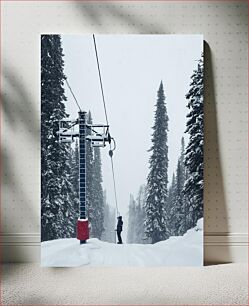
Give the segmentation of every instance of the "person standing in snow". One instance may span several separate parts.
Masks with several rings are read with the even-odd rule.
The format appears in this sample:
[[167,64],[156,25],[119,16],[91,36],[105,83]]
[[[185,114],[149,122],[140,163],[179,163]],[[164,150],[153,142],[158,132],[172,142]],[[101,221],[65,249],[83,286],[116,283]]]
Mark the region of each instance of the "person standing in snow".
[[116,219],[118,219],[117,227],[116,231],[117,229],[118,244],[122,244],[122,240],[121,235],[123,225],[122,216],[120,216]]

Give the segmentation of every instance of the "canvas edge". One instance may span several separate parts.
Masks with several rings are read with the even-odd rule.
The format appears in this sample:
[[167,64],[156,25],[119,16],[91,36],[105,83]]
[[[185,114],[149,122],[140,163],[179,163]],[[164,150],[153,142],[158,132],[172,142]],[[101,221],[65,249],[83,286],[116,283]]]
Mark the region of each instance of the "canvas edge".
[[[248,233],[223,233],[209,232],[204,234],[204,263],[207,264],[232,263],[243,262],[247,262],[248,254]],[[31,263],[38,262],[40,265],[40,252],[41,250],[40,233],[5,233],[0,236],[0,243],[3,252],[2,261],[4,263]]]

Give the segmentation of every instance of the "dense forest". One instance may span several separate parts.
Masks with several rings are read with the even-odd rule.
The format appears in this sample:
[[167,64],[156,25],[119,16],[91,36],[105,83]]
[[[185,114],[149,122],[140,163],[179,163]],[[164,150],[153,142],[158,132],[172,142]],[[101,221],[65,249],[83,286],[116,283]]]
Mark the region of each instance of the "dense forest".
[[168,123],[170,119],[167,113],[166,99],[162,82],[161,82],[158,90],[152,137],[151,141],[152,145],[150,149],[151,155],[149,162],[149,172],[146,185],[143,186],[144,194],[142,198],[142,206],[140,198],[141,188],[138,193],[138,198],[136,201],[133,195],[130,195],[129,212],[129,229],[127,238],[129,243],[154,243],[167,239],[171,236],[181,236],[188,230],[196,226],[198,220],[203,217],[203,189],[204,185],[203,170],[203,148],[204,138],[203,125],[204,121],[203,102],[203,96],[204,92],[203,85],[203,56],[199,61],[196,69],[190,79],[190,87],[189,91],[186,95],[186,104],[189,110],[188,113],[185,133],[189,134],[189,141],[186,147],[184,137],[178,141],[181,149],[176,168],[171,179],[170,184],[168,178],[168,167],[169,163],[168,154]]

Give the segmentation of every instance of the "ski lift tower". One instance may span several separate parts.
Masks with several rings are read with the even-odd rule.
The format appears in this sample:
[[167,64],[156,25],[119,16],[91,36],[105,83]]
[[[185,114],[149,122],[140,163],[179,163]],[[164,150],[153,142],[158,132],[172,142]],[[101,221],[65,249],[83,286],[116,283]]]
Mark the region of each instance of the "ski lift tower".
[[[77,238],[81,244],[86,243],[86,240],[89,239],[89,224],[86,212],[86,158],[87,160],[86,150],[87,140],[90,141],[92,147],[105,147],[107,142],[110,144],[113,139],[110,135],[109,130],[109,125],[99,124],[87,124],[87,113],[81,110],[78,114],[78,118],[76,121],[66,120],[61,120],[59,123],[59,129],[58,133],[59,137],[59,142],[64,143],[72,143],[75,137],[79,137],[79,217],[77,221]],[[79,132],[74,132],[73,128],[77,123],[79,126]]]
[[79,117],[78,121],[79,127],[79,218],[77,222],[77,239],[79,239],[81,244],[86,242],[87,239],[89,239],[89,229],[88,220],[86,217],[86,127],[86,112],[79,112]]

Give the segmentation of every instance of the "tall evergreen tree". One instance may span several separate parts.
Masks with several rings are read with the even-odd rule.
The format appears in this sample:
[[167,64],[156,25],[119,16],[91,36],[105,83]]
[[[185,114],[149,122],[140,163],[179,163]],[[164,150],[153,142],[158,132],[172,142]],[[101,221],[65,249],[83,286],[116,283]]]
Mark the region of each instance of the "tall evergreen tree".
[[185,148],[184,139],[182,136],[181,145],[181,153],[177,166],[177,179],[176,183],[177,197],[177,201],[178,205],[177,209],[178,223],[176,230],[177,235],[183,235],[186,231],[186,221],[185,223],[186,215],[186,198],[183,191],[186,177],[186,172],[184,162],[184,152]]
[[203,154],[204,132],[203,128],[204,120],[203,102],[204,88],[203,80],[204,72],[203,57],[199,60],[198,65],[191,78],[190,90],[186,96],[188,102],[187,106],[189,109],[186,133],[188,133],[190,138],[186,149],[185,158],[185,164],[188,172],[188,176],[184,188],[184,192],[189,201],[188,221],[192,223],[188,226],[194,227],[196,224],[199,218],[203,217],[203,189],[204,185],[203,174]]
[[184,142],[183,137],[181,142],[182,144],[181,150],[181,154],[178,160],[176,175],[176,183],[177,193],[181,199],[181,201],[183,197],[182,190],[183,192],[183,188],[185,181],[185,174],[184,157]]
[[176,176],[174,173],[172,180],[171,185],[169,189],[168,206],[167,210],[170,216],[170,225],[171,235],[175,236],[182,235],[187,231],[187,227],[186,222],[188,211],[188,202],[185,194],[184,193],[184,186],[186,178],[186,168],[184,162],[185,146],[184,142],[184,138],[182,136],[181,143],[181,153],[177,163]]
[[181,162],[181,156],[178,160],[177,166],[175,183],[174,190],[174,194],[172,206],[170,214],[171,218],[171,234],[175,236],[182,235],[185,233],[185,227],[184,229],[185,219],[185,209],[184,204],[185,206],[183,190],[184,182],[184,166]]
[[63,84],[65,80],[65,76],[63,72],[64,63],[63,58],[63,53],[61,45],[61,39],[59,35],[42,35],[41,38],[41,237],[42,241],[68,237],[73,237],[75,230],[75,226],[74,219],[75,213],[71,204],[72,198],[72,185],[70,181],[70,172],[69,161],[70,153],[68,144],[60,144],[58,140],[58,135],[59,121],[68,117],[65,110],[65,104],[66,98],[64,92]]
[[[184,164],[185,154],[185,141],[183,136],[181,139],[181,149],[180,160],[181,164],[185,166]],[[184,171],[184,176],[183,180],[187,179],[186,178],[186,168]]]
[[99,238],[100,240],[104,230],[104,200],[102,184],[102,178],[101,161],[100,148],[96,147],[94,149],[93,171],[93,198],[92,209],[91,230],[91,237]]
[[149,161],[149,167],[150,171],[147,180],[147,197],[145,209],[146,213],[145,227],[145,231],[148,238],[151,238],[152,243],[167,239],[170,233],[167,224],[166,208],[168,192],[167,188],[168,180],[168,174],[167,176],[168,166],[168,117],[166,108],[164,91],[162,81],[157,94],[157,99],[155,117],[155,122],[153,127],[152,142],[152,146],[150,150],[152,154]]
[[172,204],[174,200],[176,192],[176,179],[175,174],[174,172],[172,178],[168,193],[168,200],[167,209],[167,213],[169,212],[173,204]]

